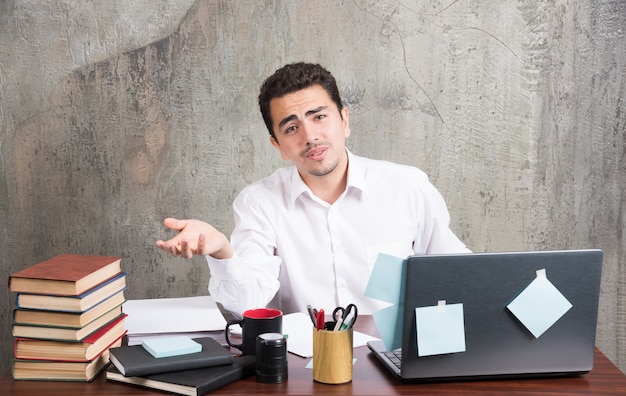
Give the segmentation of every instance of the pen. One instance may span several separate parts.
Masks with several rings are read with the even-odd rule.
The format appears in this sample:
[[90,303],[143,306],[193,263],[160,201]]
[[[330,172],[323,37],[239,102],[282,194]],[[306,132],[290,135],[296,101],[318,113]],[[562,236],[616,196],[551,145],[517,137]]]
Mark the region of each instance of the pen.
[[320,309],[317,315],[317,329],[320,330],[324,330],[325,328],[325,323],[324,310],[322,309]]
[[348,315],[343,321],[342,325],[341,326],[341,330],[346,330],[352,327],[356,318],[355,319],[355,315],[353,311],[350,311]]
[[341,316],[336,322],[335,327],[334,325],[333,331],[337,331],[341,330],[341,328],[343,323],[343,319]]
[[307,305],[307,310],[314,327],[318,328],[317,327],[317,311],[310,306],[312,305]]

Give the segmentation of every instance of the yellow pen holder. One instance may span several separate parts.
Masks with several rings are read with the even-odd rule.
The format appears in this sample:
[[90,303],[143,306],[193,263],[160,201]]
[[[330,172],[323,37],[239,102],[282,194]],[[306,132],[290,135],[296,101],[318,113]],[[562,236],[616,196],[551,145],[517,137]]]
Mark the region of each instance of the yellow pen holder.
[[353,361],[353,332],[352,328],[340,331],[320,330],[313,328],[313,379],[318,382],[329,384],[340,384],[352,381]]

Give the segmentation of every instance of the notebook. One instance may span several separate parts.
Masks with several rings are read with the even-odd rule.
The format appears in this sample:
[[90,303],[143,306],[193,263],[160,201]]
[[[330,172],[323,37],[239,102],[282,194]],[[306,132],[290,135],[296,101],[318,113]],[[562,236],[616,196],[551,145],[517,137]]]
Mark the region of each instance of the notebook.
[[[401,308],[402,346],[400,350],[386,351],[383,341],[367,342],[370,349],[398,378],[415,381],[438,381],[580,375],[591,371],[593,363],[603,253],[600,249],[559,251],[490,253],[412,256],[406,260],[403,284],[404,303]],[[427,320],[424,312],[448,315],[461,320],[443,327],[441,333],[429,333],[423,329],[435,325],[439,320]],[[534,305],[528,296],[546,300],[545,306],[557,305],[561,310],[548,316]],[[545,328],[537,332],[537,322]],[[437,337],[446,332],[443,342]],[[447,307],[448,311],[432,311]],[[418,340],[418,327],[422,337]]]

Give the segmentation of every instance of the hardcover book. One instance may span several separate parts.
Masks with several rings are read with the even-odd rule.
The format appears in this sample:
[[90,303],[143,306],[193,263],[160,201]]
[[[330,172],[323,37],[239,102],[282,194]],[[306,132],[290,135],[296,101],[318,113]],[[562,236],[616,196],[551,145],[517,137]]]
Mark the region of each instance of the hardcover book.
[[159,358],[153,356],[140,345],[128,346],[124,346],[110,349],[111,355],[110,360],[122,375],[129,376],[138,376],[207,367],[231,364],[234,361],[230,351],[221,345],[211,337],[195,338],[194,341],[202,345],[202,352]]
[[124,326],[124,315],[104,326],[81,341],[74,342],[68,341],[56,341],[25,338],[16,338],[14,341],[14,355],[16,359],[27,360],[51,360],[84,362],[93,360],[105,350],[114,347],[119,347],[122,343],[122,337],[126,332]]
[[119,291],[114,295],[86,311],[82,312],[73,312],[18,308],[13,311],[13,319],[14,323],[21,324],[47,326],[54,326],[72,328],[79,328],[84,326],[114,308],[119,307],[125,302],[124,291]]
[[118,371],[112,365],[106,372],[106,378],[109,380],[136,385],[147,388],[165,391],[182,395],[201,396],[220,388],[230,383],[254,374],[256,363],[256,357],[251,355],[233,357],[233,363],[225,365],[151,375],[139,377],[137,376],[125,376]]
[[45,290],[46,294],[59,295],[78,295],[84,292],[121,272],[121,257],[80,255],[76,254],[62,254],[12,274],[9,278],[9,288],[11,292],[26,293],[39,293]]
[[43,289],[37,294],[19,293],[16,296],[16,308],[48,310],[67,312],[84,312],[102,303],[122,291],[126,289],[126,273],[121,272],[112,278],[108,279],[82,294],[75,296],[59,296],[46,294],[47,290]]
[[93,360],[88,362],[70,362],[48,361],[24,360],[15,360],[13,363],[13,378],[16,380],[33,380],[56,381],[83,381],[90,382],[108,366],[109,362],[109,351],[107,350]]
[[14,337],[53,340],[80,341],[84,339],[105,325],[112,321],[126,316],[126,314],[121,313],[121,306],[110,311],[83,327],[78,329],[47,326],[24,325],[14,324],[12,327],[12,334]]

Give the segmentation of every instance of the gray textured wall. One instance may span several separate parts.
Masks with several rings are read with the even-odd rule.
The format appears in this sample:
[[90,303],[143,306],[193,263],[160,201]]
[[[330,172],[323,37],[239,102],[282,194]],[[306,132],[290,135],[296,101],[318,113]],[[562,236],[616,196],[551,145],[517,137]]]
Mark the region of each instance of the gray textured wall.
[[[121,255],[128,278],[127,298],[191,296],[205,294],[209,273],[202,259],[183,261],[164,256],[153,243],[168,236],[160,223],[165,216],[201,217],[229,233],[232,227],[230,202],[242,187],[284,164],[270,144],[255,102],[261,80],[285,63],[300,60],[321,62],[334,72],[351,113],[352,134],[347,144],[357,154],[417,165],[427,171],[448,202],[455,232],[475,251],[602,247],[605,257],[597,344],[622,370],[626,370],[625,174],[626,6],[623,0],[467,1],[230,1],[152,0],[89,2],[77,0],[7,0],[0,2],[0,200],[1,279],[6,280],[11,273],[62,252]],[[9,367],[12,350],[11,315],[14,297],[6,289],[0,302],[0,373]]]

